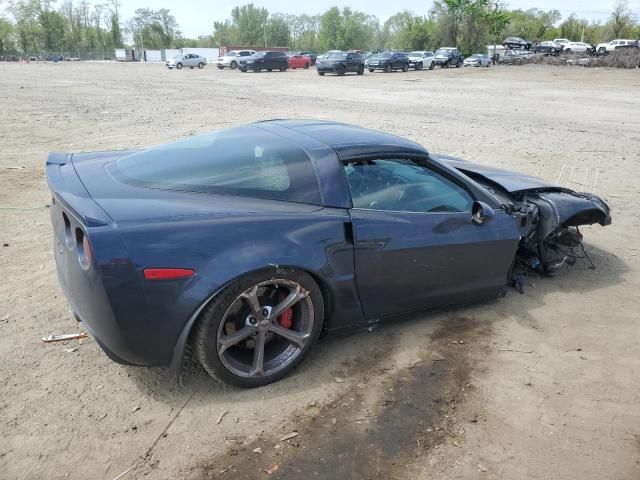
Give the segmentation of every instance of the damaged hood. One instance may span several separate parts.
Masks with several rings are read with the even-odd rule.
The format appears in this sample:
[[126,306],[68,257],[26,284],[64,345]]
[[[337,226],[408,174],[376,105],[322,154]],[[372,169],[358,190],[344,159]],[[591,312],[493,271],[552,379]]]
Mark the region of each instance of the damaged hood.
[[516,203],[527,203],[535,206],[540,216],[540,221],[536,234],[541,239],[545,238],[558,227],[565,227],[587,225],[597,223],[604,226],[611,224],[611,216],[609,207],[606,202],[594,194],[576,192],[563,186],[528,175],[488,166],[475,164],[458,158],[440,154],[434,156],[439,160],[456,169],[480,183],[486,183],[494,185],[507,192],[510,199]]
[[544,189],[549,190],[565,190],[565,188],[557,184],[524,174],[501,169],[489,166],[477,164],[446,155],[439,154],[434,156],[465,174],[473,178],[480,177],[500,187],[510,193]]

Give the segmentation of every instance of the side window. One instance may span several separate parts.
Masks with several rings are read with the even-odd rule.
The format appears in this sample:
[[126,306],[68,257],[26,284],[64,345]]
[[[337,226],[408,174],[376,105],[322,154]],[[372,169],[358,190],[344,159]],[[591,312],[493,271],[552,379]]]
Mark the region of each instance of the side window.
[[350,54],[347,55],[347,60],[350,61],[352,61],[354,59],[354,55]]
[[375,160],[356,160],[345,163],[344,168],[351,194],[353,207],[363,209],[425,213],[460,212],[470,212],[473,201],[465,189],[415,160],[409,159],[379,159]]

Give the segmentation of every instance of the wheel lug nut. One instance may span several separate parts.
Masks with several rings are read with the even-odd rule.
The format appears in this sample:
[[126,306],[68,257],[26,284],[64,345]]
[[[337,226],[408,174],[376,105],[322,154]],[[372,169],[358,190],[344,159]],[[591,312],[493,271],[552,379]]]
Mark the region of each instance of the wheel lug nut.
[[268,316],[269,313],[268,308],[267,310],[266,308],[262,310],[262,314],[265,316]]

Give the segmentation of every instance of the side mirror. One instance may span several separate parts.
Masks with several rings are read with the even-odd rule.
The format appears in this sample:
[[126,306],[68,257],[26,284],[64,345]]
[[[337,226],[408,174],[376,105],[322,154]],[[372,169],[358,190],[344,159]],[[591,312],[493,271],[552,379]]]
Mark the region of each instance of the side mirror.
[[487,204],[483,202],[479,201],[474,201],[472,208],[472,220],[474,224],[479,225],[490,223],[495,217],[495,213],[493,209]]

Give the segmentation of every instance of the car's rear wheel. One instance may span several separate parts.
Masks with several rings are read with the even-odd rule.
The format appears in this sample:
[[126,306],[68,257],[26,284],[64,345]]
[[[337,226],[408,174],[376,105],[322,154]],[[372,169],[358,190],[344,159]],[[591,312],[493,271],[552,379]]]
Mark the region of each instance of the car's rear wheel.
[[224,68],[224,66],[218,65],[217,68],[221,70],[225,69]]
[[176,66],[177,69],[182,69],[183,67],[182,63],[177,63]]
[[363,75],[365,69],[363,65],[361,65],[358,67],[357,74],[359,75]]
[[435,62],[432,62],[430,65],[429,70],[433,70],[435,67]]
[[303,68],[306,69],[308,69],[310,65],[309,63],[305,63]]
[[231,62],[230,67],[232,69],[236,69],[238,65],[236,61],[235,60]]
[[600,47],[598,50],[599,53],[602,54],[606,53],[606,48],[604,47]]
[[285,65],[281,65],[280,67],[280,71],[283,72],[285,72],[287,70],[287,66]]
[[217,380],[243,387],[256,387],[276,381],[284,377],[304,359],[318,338],[322,329],[324,310],[322,295],[318,286],[310,275],[293,269],[278,269],[251,274],[239,279],[221,292],[203,311],[196,327],[194,341],[196,355],[205,370]]
[[409,65],[407,64],[403,64],[402,69],[403,72],[407,72],[409,69]]
[[319,76],[324,76],[325,74],[325,72],[317,71],[319,72],[317,72]]
[[373,68],[369,68],[369,72],[372,73],[374,72],[374,69]]

